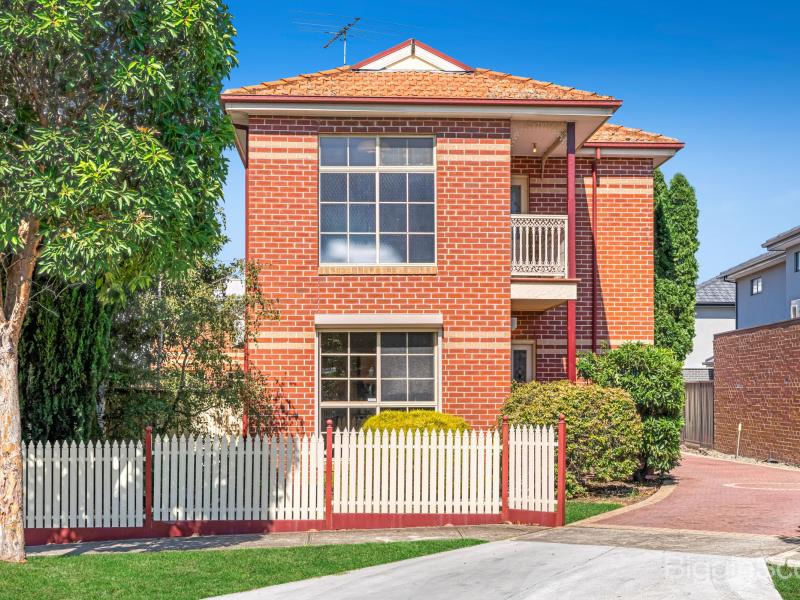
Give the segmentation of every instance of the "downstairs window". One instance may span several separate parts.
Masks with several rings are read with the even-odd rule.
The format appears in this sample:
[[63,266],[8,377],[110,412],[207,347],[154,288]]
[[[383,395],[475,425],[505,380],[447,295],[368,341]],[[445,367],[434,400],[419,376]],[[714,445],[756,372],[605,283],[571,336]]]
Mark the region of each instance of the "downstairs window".
[[365,420],[383,410],[435,409],[437,405],[437,334],[433,332],[375,332],[353,331],[349,332],[323,332],[319,334],[319,394],[320,428],[324,430],[327,419],[333,419],[335,429],[359,428]]

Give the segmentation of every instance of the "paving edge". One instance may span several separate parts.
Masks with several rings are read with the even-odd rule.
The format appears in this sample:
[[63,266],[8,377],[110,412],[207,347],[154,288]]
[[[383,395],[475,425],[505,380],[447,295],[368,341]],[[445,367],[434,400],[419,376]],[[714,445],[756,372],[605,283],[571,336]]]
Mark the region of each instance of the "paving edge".
[[567,527],[575,527],[596,526],[595,524],[608,518],[626,513],[655,504],[665,499],[675,490],[676,484],[674,481],[665,481],[655,493],[641,501],[631,504],[578,521],[567,525]]
[[775,464],[764,461],[754,462],[750,461],[759,459],[742,460],[732,455],[716,456],[707,455],[701,453],[683,449],[681,452],[682,456],[684,455],[693,457],[732,463],[742,465],[747,465],[757,467],[763,467],[786,471],[796,472],[800,471],[800,466],[796,466],[784,463]]

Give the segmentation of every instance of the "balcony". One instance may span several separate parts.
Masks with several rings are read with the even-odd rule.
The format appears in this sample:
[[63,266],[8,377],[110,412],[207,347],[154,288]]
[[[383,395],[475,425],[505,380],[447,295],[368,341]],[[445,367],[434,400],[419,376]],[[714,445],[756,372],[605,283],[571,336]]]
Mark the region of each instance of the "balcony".
[[567,217],[562,215],[547,215],[515,214],[511,217],[511,290],[512,310],[535,311],[543,311],[577,298],[577,286],[575,281],[568,279],[568,256]]
[[563,278],[567,278],[567,217],[560,215],[539,215],[521,214],[511,216],[511,277]]

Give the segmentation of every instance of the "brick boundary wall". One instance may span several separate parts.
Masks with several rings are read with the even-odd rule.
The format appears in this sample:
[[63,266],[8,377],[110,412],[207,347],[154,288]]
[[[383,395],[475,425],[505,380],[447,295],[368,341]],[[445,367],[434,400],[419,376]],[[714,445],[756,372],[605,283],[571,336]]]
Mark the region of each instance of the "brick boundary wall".
[[800,464],[800,321],[787,321],[774,324],[719,334],[714,339],[715,372],[714,449],[727,453],[736,453],[737,424],[742,423],[740,450],[741,456]]

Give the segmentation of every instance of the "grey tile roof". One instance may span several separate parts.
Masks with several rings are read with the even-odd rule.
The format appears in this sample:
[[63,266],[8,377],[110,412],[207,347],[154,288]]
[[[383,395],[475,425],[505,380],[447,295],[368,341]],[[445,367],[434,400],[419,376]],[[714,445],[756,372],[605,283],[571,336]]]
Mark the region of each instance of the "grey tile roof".
[[720,273],[720,277],[727,277],[733,275],[750,267],[758,265],[758,264],[769,260],[776,257],[782,256],[786,253],[776,250],[774,251],[768,251],[724,271]]
[[736,298],[735,283],[725,281],[720,275],[697,285],[696,300],[697,304],[735,304]]

